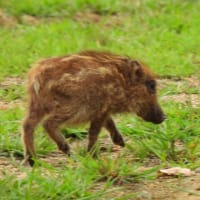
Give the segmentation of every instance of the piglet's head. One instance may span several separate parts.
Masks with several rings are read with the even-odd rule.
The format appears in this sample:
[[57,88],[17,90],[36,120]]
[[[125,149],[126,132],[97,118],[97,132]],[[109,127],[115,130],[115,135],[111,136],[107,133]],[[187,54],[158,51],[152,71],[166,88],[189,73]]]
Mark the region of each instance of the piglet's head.
[[131,62],[132,74],[132,81],[131,88],[130,101],[130,105],[136,113],[139,116],[146,121],[158,124],[164,121],[165,117],[165,115],[162,110],[158,102],[157,97],[157,85],[155,77],[151,71],[146,67],[146,65],[138,61],[133,61]]

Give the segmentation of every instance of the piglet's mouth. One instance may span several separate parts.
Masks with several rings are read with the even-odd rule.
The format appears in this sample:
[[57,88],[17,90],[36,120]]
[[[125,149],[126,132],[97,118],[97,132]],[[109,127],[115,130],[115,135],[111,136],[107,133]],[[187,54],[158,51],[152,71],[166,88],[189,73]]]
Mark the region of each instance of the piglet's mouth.
[[160,108],[159,107],[157,108],[151,108],[150,112],[149,112],[145,115],[139,113],[138,116],[140,116],[143,120],[154,123],[155,124],[159,124],[163,122],[166,118],[166,116]]
[[163,122],[166,118],[165,116],[161,117],[157,118],[159,117],[152,117],[154,118],[150,117],[152,118],[148,117],[143,117],[139,116],[145,121],[150,122],[155,124],[159,124]]

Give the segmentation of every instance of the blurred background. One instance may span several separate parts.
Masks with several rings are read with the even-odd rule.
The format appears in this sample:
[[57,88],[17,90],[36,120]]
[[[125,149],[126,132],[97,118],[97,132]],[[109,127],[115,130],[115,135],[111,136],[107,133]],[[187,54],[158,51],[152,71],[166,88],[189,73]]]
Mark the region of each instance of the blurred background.
[[199,12],[200,4],[199,0],[163,0],[159,1],[153,0],[62,0],[42,0],[38,1],[30,0],[0,0],[0,7],[0,71],[1,69],[0,77],[8,75],[14,76],[23,74],[29,67],[30,64],[39,58],[66,54],[88,49],[108,50],[117,53],[131,56],[143,60],[148,63],[155,72],[162,76],[185,76],[194,73],[198,68],[200,45],[200,16]]

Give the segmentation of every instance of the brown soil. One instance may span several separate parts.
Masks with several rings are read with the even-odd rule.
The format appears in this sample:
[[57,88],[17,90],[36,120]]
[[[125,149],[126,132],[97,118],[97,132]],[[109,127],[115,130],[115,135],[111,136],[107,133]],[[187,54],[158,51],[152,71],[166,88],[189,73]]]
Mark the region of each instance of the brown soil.
[[57,17],[48,17],[42,18],[25,14],[22,15],[18,17],[11,16],[7,14],[0,9],[0,26],[6,27],[7,28],[11,28],[15,27],[19,23],[28,25],[32,26],[41,24],[46,23],[48,23],[54,21],[60,21],[61,18]]
[[189,77],[181,79],[175,79],[171,78],[167,79],[160,79],[158,82],[158,84],[160,88],[167,87],[167,85],[174,85],[178,88],[183,87],[183,86],[186,82],[187,86],[188,87],[193,87],[197,88],[198,92],[197,94],[190,94],[184,93],[174,94],[163,96],[161,97],[161,101],[171,101],[183,104],[188,104],[195,108],[200,107],[200,79],[194,76],[190,76],[192,77]]
[[196,108],[200,107],[200,94],[187,94],[183,93],[181,94],[177,94],[164,96],[160,99],[163,101],[173,101],[179,103],[185,104],[189,104],[193,107]]
[[25,82],[22,78],[16,77],[7,77],[2,81],[0,83],[0,87],[4,87],[12,85],[21,85],[25,83]]
[[[0,83],[0,88],[5,88],[10,86],[11,85],[24,85],[25,83],[26,82],[22,79],[18,77],[8,77],[6,78],[2,81]],[[20,107],[22,106],[23,108],[23,104],[24,104],[22,100],[18,99],[11,102],[8,102],[2,99],[0,99],[0,110],[4,110],[11,109],[16,107]]]
[[0,8],[0,26],[8,27],[12,27],[16,25],[17,23],[17,19],[15,17],[6,15]]
[[20,100],[16,100],[11,102],[7,102],[3,100],[0,99],[0,110],[5,110],[14,108],[19,107],[24,107],[25,103]]
[[105,17],[105,15],[103,19],[103,16],[101,14],[87,10],[87,11],[75,13],[77,14],[74,16],[74,20],[79,21],[77,22],[88,23],[98,23],[102,22],[103,24],[101,25],[105,26],[105,28],[113,26],[118,26],[118,27],[123,25],[122,20],[122,19],[127,18],[129,17],[125,15],[124,14],[122,18],[122,16],[116,13],[112,15],[109,15],[109,17]]
[[89,11],[81,12],[76,13],[76,15],[74,17],[75,20],[80,22],[89,23],[96,23],[100,22],[101,18],[101,15],[98,14],[90,11],[88,10]]
[[[195,175],[190,177],[185,177],[179,178],[167,176],[165,177],[158,177],[157,179],[150,181],[144,181],[137,183],[132,183],[114,184],[109,190],[111,191],[106,195],[106,199],[111,197],[113,200],[113,196],[118,198],[123,197],[130,194],[130,200],[179,200],[187,199],[188,200],[200,200],[200,173],[195,173]],[[26,177],[26,173],[22,170],[20,165],[21,161],[13,158],[4,157],[0,157],[0,179],[7,175],[15,175],[18,179],[22,179]],[[44,157],[39,159],[51,164],[55,167],[59,167],[63,164],[67,164],[67,156],[59,152],[55,151],[50,153]],[[93,191],[97,190],[102,187],[103,182],[97,182],[94,186]],[[111,154],[116,154],[119,152],[116,151]],[[26,171],[29,169],[32,169],[28,166]],[[150,169],[148,168],[144,168],[140,170]],[[114,155],[115,158],[117,155]],[[112,189],[114,192],[113,194]]]

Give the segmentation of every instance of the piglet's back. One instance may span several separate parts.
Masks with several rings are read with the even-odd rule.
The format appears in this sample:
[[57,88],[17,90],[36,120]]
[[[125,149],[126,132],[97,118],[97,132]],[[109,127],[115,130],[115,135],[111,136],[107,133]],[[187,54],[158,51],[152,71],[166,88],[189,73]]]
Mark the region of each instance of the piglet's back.
[[103,89],[107,86],[107,87],[111,87],[111,85],[124,85],[126,80],[124,78],[117,69],[116,66],[119,62],[123,62],[119,58],[115,59],[115,57],[110,57],[103,54],[97,54],[85,55],[82,53],[80,54],[55,58],[46,59],[39,62],[30,70],[29,75],[29,85],[36,85],[33,87],[37,88],[37,93],[42,92],[42,90],[55,91],[66,92],[71,90],[74,92],[77,90],[90,90],[92,86],[93,88],[98,86],[98,90]]

